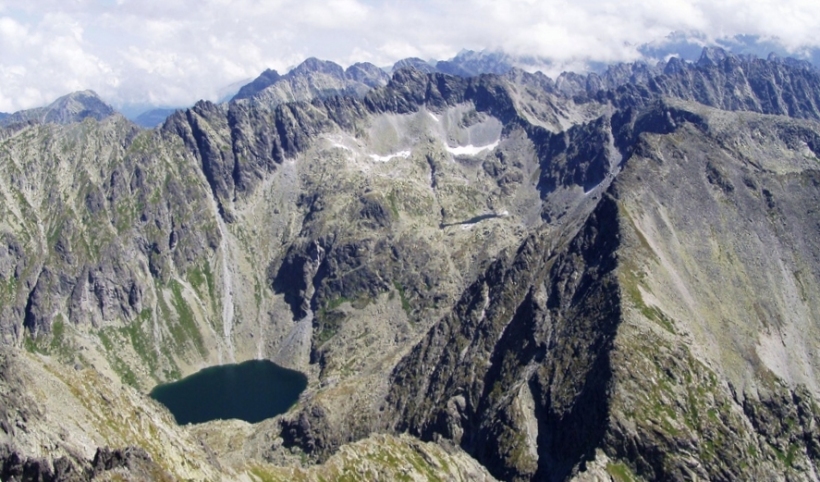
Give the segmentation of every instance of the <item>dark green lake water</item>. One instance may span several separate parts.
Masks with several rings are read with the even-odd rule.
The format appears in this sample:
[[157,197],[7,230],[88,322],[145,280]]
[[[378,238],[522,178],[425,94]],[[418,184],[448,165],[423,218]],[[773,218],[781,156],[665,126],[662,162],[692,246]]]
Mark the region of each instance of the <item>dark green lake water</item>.
[[224,365],[207,368],[178,381],[155,387],[149,395],[167,407],[172,413],[179,424],[200,423],[212,420],[237,418],[251,423],[255,423],[285,412],[297,401],[300,394],[307,387],[307,377],[302,373],[281,367],[267,360],[252,360],[240,364]]

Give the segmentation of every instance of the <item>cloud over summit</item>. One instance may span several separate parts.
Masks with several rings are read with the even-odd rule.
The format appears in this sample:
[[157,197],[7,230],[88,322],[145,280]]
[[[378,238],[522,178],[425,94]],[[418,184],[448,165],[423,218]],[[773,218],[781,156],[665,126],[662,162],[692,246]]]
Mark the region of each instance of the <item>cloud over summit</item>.
[[346,65],[362,60],[385,66],[403,57],[450,58],[462,48],[504,50],[513,54],[546,57],[561,65],[570,66],[589,61],[608,62],[637,60],[641,44],[662,42],[672,31],[696,33],[706,43],[744,33],[774,40],[791,52],[820,45],[820,3],[803,0],[761,1],[753,2],[732,0],[657,2],[646,0],[611,2],[592,0],[507,0],[503,2],[475,0],[401,2],[394,0],[203,0],[7,0],[0,4],[0,111],[11,111],[43,105],[70,91],[91,88],[117,106],[129,104],[187,105],[200,98],[217,99],[221,87],[257,75],[267,67],[283,71],[311,55]]

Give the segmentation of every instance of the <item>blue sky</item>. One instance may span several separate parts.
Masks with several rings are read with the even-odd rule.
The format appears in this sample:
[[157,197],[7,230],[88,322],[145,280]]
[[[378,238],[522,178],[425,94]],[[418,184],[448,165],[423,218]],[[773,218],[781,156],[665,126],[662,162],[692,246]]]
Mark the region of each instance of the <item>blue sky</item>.
[[462,49],[502,49],[514,54],[533,55],[552,59],[555,69],[580,69],[587,62],[631,61],[640,57],[638,48],[645,43],[662,43],[671,32],[691,32],[704,44],[743,33],[771,39],[798,56],[802,49],[820,46],[820,2],[800,0],[702,0],[680,1],[635,0],[613,1],[587,0],[453,0],[449,1],[349,0],[0,0],[0,111],[8,112],[46,104],[62,94],[92,88],[112,104],[188,105],[201,98],[216,99],[227,85],[254,77],[267,67],[283,71],[311,55],[346,65],[360,60],[386,65],[406,56],[447,59]]

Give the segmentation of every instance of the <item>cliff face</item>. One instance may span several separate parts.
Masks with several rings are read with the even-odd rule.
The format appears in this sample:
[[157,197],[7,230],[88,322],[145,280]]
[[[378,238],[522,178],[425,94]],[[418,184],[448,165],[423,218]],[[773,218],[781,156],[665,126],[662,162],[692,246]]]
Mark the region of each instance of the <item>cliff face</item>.
[[[316,60],[299,72],[354,80],[367,88],[350,97],[305,94],[306,101],[287,102],[258,95],[282,79],[268,72],[247,89],[248,99],[220,105],[204,102],[173,115],[158,130],[142,131],[118,115],[64,124],[31,121],[0,130],[0,328],[15,372],[41,373],[44,385],[88,381],[88,390],[38,402],[25,383],[1,379],[6,427],[27,418],[22,428],[4,430],[11,468],[42,460],[59,437],[58,455],[91,478],[98,446],[124,447],[125,434],[103,430],[105,398],[143,414],[159,435],[141,437],[134,465],[186,478],[197,472],[166,462],[184,454],[201,463],[202,476],[250,477],[249,466],[277,478],[275,464],[326,462],[305,477],[340,472],[361,454],[379,455],[375,433],[409,434],[382,439],[390,456],[415,454],[427,461],[413,470],[448,472],[451,478],[494,477],[505,480],[629,479],[813,479],[820,450],[816,346],[820,271],[818,200],[820,134],[815,105],[820,86],[815,72],[789,62],[754,60],[707,52],[698,64],[616,67],[601,77],[551,79],[519,71],[468,78],[403,69],[381,88],[368,64],[346,73]],[[307,372],[310,387],[290,413],[252,426],[227,421],[178,428],[138,392],[209,365],[260,357]],[[77,408],[79,421],[59,432],[48,414],[61,404]],[[105,394],[92,389],[104,377],[116,381]],[[373,472],[387,474],[396,468],[385,462]]]

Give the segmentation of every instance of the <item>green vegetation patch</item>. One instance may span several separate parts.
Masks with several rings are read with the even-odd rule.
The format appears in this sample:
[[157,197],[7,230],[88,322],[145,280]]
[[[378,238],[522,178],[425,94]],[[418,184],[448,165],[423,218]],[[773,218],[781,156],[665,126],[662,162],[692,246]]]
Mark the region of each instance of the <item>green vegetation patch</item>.
[[345,319],[347,318],[347,314],[337,308],[346,303],[350,304],[352,308],[360,310],[365,308],[375,300],[367,294],[363,293],[353,298],[341,296],[333,299],[326,303],[315,315],[315,319],[318,330],[315,336],[317,344],[322,345],[335,335],[341,328]]
[[630,265],[625,265],[623,270],[624,274],[622,278],[622,286],[629,299],[645,318],[654,322],[670,333],[676,334],[672,320],[661,309],[654,305],[650,306],[645,303],[640,291],[640,277],[634,273],[633,269]]
[[316,335],[316,341],[318,345],[322,345],[334,336],[340,329],[346,316],[344,313],[335,310],[341,305],[348,302],[352,305],[354,300],[344,297],[338,297],[328,302],[316,315],[316,320],[318,323],[318,331]]
[[52,324],[50,333],[44,333],[33,336],[30,332],[26,331],[24,338],[23,345],[28,352],[57,357],[61,360],[68,362],[74,361],[77,356],[77,352],[72,345],[65,320],[61,314],[57,314]]
[[773,445],[771,446],[778,460],[782,463],[787,467],[793,467],[799,448],[799,444],[791,443],[788,448],[787,452],[784,452]]
[[144,309],[135,321],[119,329],[120,334],[129,341],[135,352],[149,369],[151,374],[156,374],[159,369],[159,362],[157,352],[148,334],[150,332],[145,325],[151,320],[151,311],[148,309]]
[[408,318],[411,314],[412,309],[409,300],[406,295],[404,287],[398,282],[393,282],[394,286],[400,297],[402,309],[407,314]]
[[207,297],[210,301],[213,312],[218,314],[218,310],[216,303],[214,277],[209,263],[206,259],[202,265],[198,265],[187,271],[187,278],[192,287],[196,290],[201,299]]
[[182,294],[182,286],[177,280],[172,280],[169,284],[173,294],[173,298],[172,303],[175,309],[177,316],[176,321],[168,320],[168,325],[172,336],[178,345],[184,345],[189,339],[193,344],[201,356],[206,357],[208,353],[204,345],[204,341],[196,323],[193,311],[184,298]]
[[612,462],[607,465],[606,469],[608,474],[617,482],[632,482],[637,480],[630,468],[625,464],[621,462],[613,463]]
[[389,195],[388,194],[388,199],[391,211],[394,217],[397,218],[399,217],[399,212],[396,195],[395,191],[391,191]]
[[98,336],[105,349],[107,358],[112,368],[119,377],[122,382],[135,388],[140,389],[136,375],[128,364],[118,355],[119,349],[118,345],[119,339],[119,335],[116,329],[112,327],[108,327],[98,331]]

